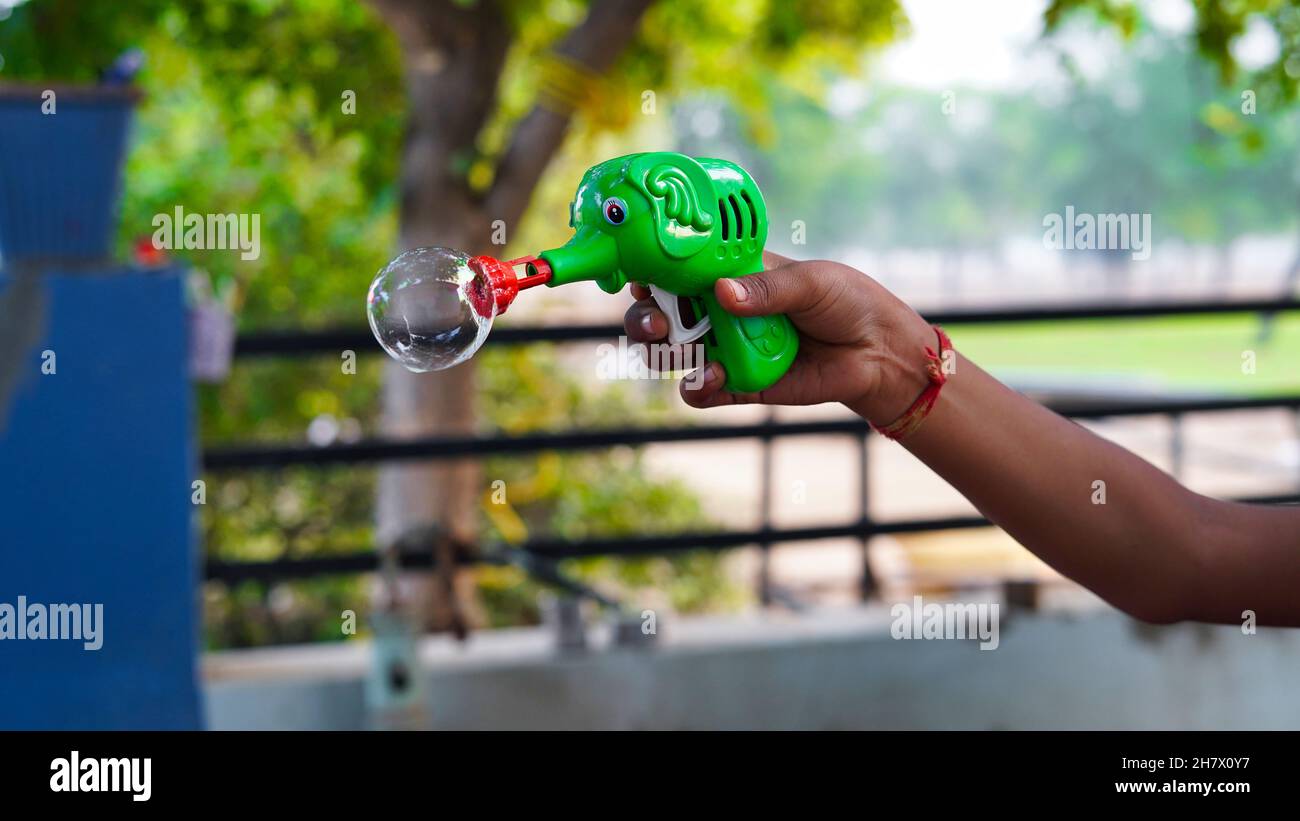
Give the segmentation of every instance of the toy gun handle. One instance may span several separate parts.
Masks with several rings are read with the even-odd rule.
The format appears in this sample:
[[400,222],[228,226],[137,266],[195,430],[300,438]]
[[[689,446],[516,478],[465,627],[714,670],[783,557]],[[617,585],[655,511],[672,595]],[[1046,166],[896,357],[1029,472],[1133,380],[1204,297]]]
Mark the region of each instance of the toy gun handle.
[[678,297],[652,284],[650,289],[655,300],[669,320],[669,344],[687,344],[704,337],[706,359],[722,362],[727,374],[726,390],[737,392],[757,392],[770,387],[783,376],[793,362],[798,348],[798,336],[790,320],[784,315],[753,317],[738,317],[725,312],[712,293],[690,299],[698,320],[695,325],[686,328],[680,314]]
[[684,345],[693,342],[706,334],[711,329],[711,320],[705,313],[703,304],[692,299],[692,307],[696,316],[696,323],[692,326],[686,326],[681,316],[678,296],[656,285],[652,284],[648,286],[655,301],[668,320],[669,324],[668,342],[672,345]]

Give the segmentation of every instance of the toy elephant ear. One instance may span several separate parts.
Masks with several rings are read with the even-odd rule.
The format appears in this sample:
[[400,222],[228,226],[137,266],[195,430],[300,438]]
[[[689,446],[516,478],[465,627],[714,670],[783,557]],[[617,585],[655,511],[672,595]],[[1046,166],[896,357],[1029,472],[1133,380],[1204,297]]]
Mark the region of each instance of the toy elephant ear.
[[663,252],[670,257],[680,259],[689,257],[701,251],[708,242],[715,222],[710,207],[715,199],[712,180],[698,161],[684,155],[668,153],[649,153],[636,158],[628,167],[627,180],[646,196],[654,211],[656,237]]

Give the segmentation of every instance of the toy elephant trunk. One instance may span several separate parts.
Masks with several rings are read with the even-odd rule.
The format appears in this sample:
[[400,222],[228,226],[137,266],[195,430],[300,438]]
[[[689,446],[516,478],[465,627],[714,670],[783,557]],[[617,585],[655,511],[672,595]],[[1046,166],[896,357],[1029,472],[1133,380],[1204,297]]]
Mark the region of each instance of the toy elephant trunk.
[[[726,389],[739,392],[764,391],[783,376],[797,355],[798,337],[787,316],[736,317],[723,311],[712,291],[718,278],[748,275],[763,270],[762,257],[768,226],[765,202],[753,179],[735,163],[716,159],[695,159],[677,153],[651,152],[618,157],[593,167],[585,174],[571,205],[570,224],[576,235],[563,247],[542,252],[530,267],[530,273],[549,272],[548,287],[589,279],[612,294],[631,281],[647,284],[670,321],[669,343],[681,345],[703,339],[706,358],[720,362],[727,372]],[[678,297],[685,297],[693,315],[690,326],[684,320]]]

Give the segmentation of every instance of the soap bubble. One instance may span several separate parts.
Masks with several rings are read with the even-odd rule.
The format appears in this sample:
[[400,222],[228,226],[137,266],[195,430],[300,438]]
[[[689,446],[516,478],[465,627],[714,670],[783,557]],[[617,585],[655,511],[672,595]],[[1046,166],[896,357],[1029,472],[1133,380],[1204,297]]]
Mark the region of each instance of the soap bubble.
[[470,268],[468,255],[448,248],[427,247],[410,250],[396,257],[375,276],[368,293],[367,310],[371,329],[381,346],[395,359],[412,372],[425,372],[447,369],[469,359],[485,341],[497,311],[491,283],[485,275]]

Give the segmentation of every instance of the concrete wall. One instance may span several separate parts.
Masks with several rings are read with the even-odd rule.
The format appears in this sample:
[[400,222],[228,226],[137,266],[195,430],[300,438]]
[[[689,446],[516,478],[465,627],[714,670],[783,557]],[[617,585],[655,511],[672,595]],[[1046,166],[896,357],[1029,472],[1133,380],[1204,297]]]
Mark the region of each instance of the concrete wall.
[[[1155,729],[1300,728],[1300,631],[1266,630],[1247,636],[1239,628],[1187,625],[1153,629],[1109,612],[1082,616],[1004,615],[999,649],[982,652],[974,641],[896,641],[889,636],[887,614],[877,609],[841,613],[680,623],[652,650],[601,650],[574,657],[556,656],[544,631],[501,631],[477,636],[463,649],[437,638],[422,645],[421,654],[428,674],[425,700],[429,726],[440,729],[946,729],[1151,728]],[[211,728],[364,728],[367,724],[363,679],[368,665],[368,646],[357,641],[347,645],[216,654],[207,658],[207,712]]]

